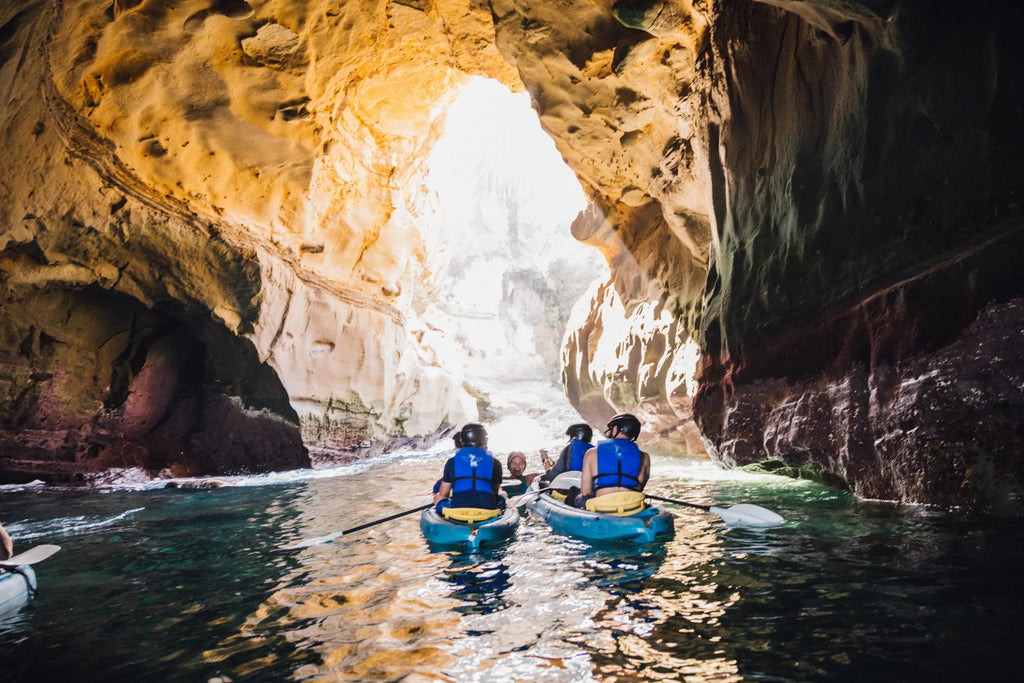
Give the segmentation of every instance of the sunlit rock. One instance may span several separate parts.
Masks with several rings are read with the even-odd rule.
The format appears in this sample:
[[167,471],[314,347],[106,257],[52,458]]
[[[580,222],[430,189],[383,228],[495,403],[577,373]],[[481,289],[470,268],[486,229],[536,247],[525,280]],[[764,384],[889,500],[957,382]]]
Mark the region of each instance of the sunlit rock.
[[417,219],[423,156],[440,132],[441,114],[458,86],[476,73],[518,82],[495,48],[489,10],[468,2],[394,3],[69,3],[14,2],[0,9],[4,56],[0,76],[5,92],[4,198],[0,203],[3,316],[1,437],[4,475],[63,478],[105,467],[177,468],[181,474],[286,468],[309,464],[299,430],[317,445],[343,448],[429,436],[478,414],[459,380],[432,362],[407,327],[411,307],[433,284]]
[[[563,384],[582,414],[596,425],[620,409],[642,414],[651,446],[665,452],[706,452],[725,466],[773,458],[824,467],[860,495],[1020,513],[1023,438],[1013,424],[1022,402],[1018,367],[1021,230],[1021,69],[1016,40],[1024,21],[1013,3],[896,2],[619,0],[585,3],[449,0],[350,2],[15,2],[0,7],[0,92],[5,92],[0,212],[0,425],[5,471],[69,476],[99,467],[204,469],[291,466],[306,459],[299,435],[312,447],[348,453],[436,435],[497,405],[484,384],[465,381],[514,367],[526,378],[549,371],[555,336],[536,316],[560,320],[569,286],[592,280],[586,269],[532,260],[524,273],[508,265],[528,261],[518,218],[505,214],[508,241],[485,253],[501,268],[450,257],[429,182],[429,161],[459,87],[480,74],[527,91],[542,126],[581,183],[591,204],[571,223],[572,236],[601,254],[611,270],[576,313],[563,341]],[[205,421],[211,417],[230,427],[217,436]]]
[[[683,328],[675,344],[698,340],[702,354],[693,410],[710,455],[726,465],[773,457],[824,464],[862,495],[1020,512],[1020,434],[1008,429],[1003,448],[981,438],[963,422],[908,408],[916,394],[903,392],[897,402],[857,389],[866,383],[897,390],[909,364],[958,375],[958,382],[981,383],[980,396],[993,434],[1007,426],[996,417],[1021,401],[974,375],[975,362],[951,367],[946,357],[975,334],[993,335],[995,374],[1014,376],[1014,362],[1001,331],[966,332],[984,306],[1022,294],[1012,255],[1021,253],[1021,116],[1017,96],[1024,73],[1014,55],[1021,14],[1004,3],[988,3],[967,13],[956,3],[770,1],[708,4],[631,1],[588,5],[566,19],[562,8],[508,0],[494,3],[498,44],[534,97],[541,120],[597,202],[572,226],[575,236],[602,250],[612,267],[614,286],[629,316],[643,302],[662,302]],[[584,342],[607,324],[595,309],[568,337],[567,385],[587,415],[640,406],[643,379],[630,357],[646,358],[652,345],[642,336],[625,334],[608,371],[592,371],[599,354]],[[948,457],[925,456],[919,434],[940,431]],[[952,399],[950,413],[977,414]]]
[[704,454],[704,449],[692,417],[691,406],[699,357],[696,343],[678,337],[688,333],[662,306],[652,303],[641,304],[627,315],[614,287],[608,282],[597,281],[580,301],[569,323],[569,329],[563,348],[563,379],[568,397],[590,424],[602,426],[617,412],[629,412],[638,416],[643,424],[643,442],[652,448],[664,451],[682,451],[691,454]]

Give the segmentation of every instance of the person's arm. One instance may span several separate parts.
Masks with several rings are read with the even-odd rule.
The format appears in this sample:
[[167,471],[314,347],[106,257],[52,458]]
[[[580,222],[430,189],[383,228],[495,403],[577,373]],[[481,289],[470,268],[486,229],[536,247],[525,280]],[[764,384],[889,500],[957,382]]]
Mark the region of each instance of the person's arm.
[[454,458],[449,458],[446,462],[443,471],[442,480],[439,488],[434,497],[434,505],[450,496],[454,480]]
[[11,538],[4,528],[2,524],[0,524],[0,554],[0,560],[5,560],[13,556],[13,543]]
[[641,462],[638,479],[638,490],[643,491],[645,486],[649,479],[651,462],[650,464],[650,457],[648,453],[641,451]]
[[585,454],[582,468],[580,490],[580,495],[588,497],[594,495],[594,481],[597,471],[597,452],[596,448],[592,448]]
[[549,482],[562,473],[569,470],[569,466],[571,463],[571,453],[572,449],[571,442],[564,447],[555,463],[545,474],[544,479]]
[[503,477],[504,479],[503,472],[500,462],[492,458],[495,461],[492,469],[492,476],[491,480],[492,490],[496,498],[500,497],[507,498],[508,496],[502,487]]
[[441,501],[447,499],[451,494],[452,484],[443,480],[438,491],[435,495],[433,501],[435,505]]

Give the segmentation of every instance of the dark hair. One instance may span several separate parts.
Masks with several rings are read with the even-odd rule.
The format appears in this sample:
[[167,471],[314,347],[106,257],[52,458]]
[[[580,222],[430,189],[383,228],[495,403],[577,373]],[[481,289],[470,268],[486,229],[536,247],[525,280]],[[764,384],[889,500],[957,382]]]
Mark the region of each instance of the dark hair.
[[483,448],[487,446],[487,435],[486,430],[482,424],[478,423],[469,423],[464,425],[461,431],[461,441],[463,446]]
[[593,431],[590,426],[584,423],[577,423],[568,427],[565,434],[571,438],[569,439],[576,439],[588,442],[592,440]]
[[623,434],[633,441],[635,441],[639,435],[641,427],[640,421],[634,415],[622,413],[614,416],[607,424],[605,435],[612,439],[618,434]]

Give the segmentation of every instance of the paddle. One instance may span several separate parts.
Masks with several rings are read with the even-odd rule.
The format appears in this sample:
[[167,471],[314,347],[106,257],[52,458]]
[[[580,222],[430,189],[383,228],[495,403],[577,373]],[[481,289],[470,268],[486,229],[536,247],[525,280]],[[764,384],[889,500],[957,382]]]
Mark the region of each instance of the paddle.
[[507,508],[518,507],[524,504],[527,499],[534,497],[544,492],[556,488],[552,486],[547,486],[549,487],[540,488],[536,490],[532,490],[518,496],[512,498],[507,501],[506,506]]
[[29,565],[34,564],[46,559],[60,550],[60,546],[54,545],[40,545],[34,547],[29,550],[14,556],[6,560],[0,561],[0,567],[7,568],[12,568],[24,565]]
[[577,471],[567,471],[557,476],[549,483],[547,487],[541,488],[527,492],[509,500],[507,504],[508,507],[517,507],[523,504],[526,499],[536,496],[546,491],[554,489],[567,489],[573,486],[579,486],[580,482],[581,473]]
[[691,503],[675,499],[656,496],[649,494],[645,494],[648,499],[666,502],[698,509],[718,515],[727,525],[768,527],[781,525],[785,522],[784,518],[772,511],[756,505],[743,503],[735,505],[729,508],[722,508]]
[[319,537],[305,540],[296,543],[285,547],[284,550],[298,549],[329,542],[344,535],[358,531],[389,521],[417,512],[422,511],[433,506],[433,502],[408,510],[401,512],[370,522],[347,529]]

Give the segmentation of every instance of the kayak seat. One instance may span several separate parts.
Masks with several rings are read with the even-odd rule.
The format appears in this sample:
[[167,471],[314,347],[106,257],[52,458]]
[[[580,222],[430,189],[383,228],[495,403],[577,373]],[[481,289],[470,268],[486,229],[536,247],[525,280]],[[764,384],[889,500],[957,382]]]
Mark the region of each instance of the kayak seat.
[[638,491],[620,491],[613,493],[588,499],[585,506],[588,511],[597,512],[619,516],[629,516],[645,510],[645,493]]
[[498,509],[491,509],[471,508],[467,507],[461,508],[455,508],[447,507],[442,509],[442,513],[445,518],[451,519],[458,521],[471,523],[484,521],[499,516],[502,511]]

